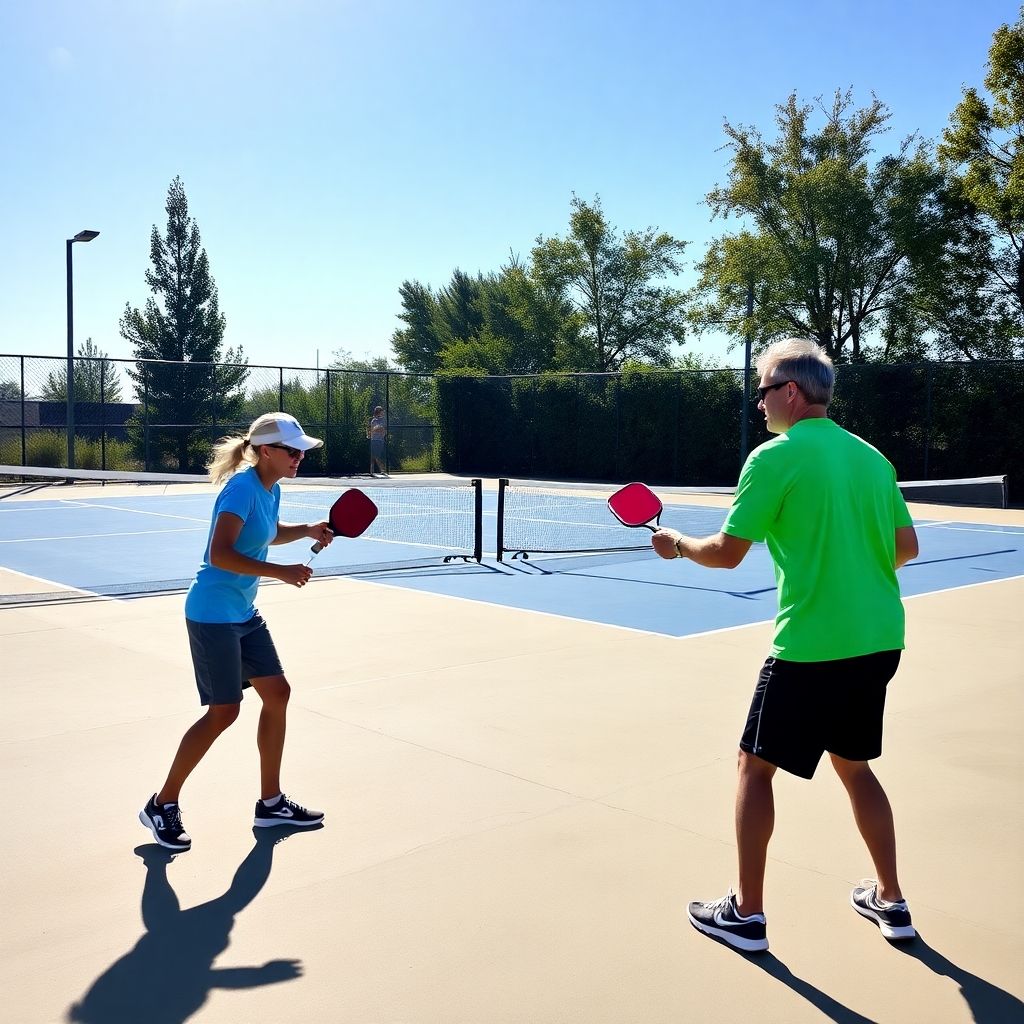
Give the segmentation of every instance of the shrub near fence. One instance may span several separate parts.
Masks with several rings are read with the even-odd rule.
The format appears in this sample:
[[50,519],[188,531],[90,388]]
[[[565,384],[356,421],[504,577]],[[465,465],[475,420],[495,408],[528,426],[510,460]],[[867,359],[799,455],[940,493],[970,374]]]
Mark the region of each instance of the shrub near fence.
[[739,467],[741,399],[741,376],[730,370],[689,372],[636,369],[619,374],[553,374],[517,377],[438,377],[438,412],[442,468],[452,472],[575,480],[643,479],[651,483],[669,484],[683,481],[703,486],[734,484]]
[[[574,480],[615,481],[641,479],[653,484],[715,486],[735,485],[741,463],[742,416],[748,416],[748,449],[769,438],[754,397],[744,395],[742,373],[735,371],[664,371],[636,369],[617,374],[553,374],[517,377],[438,377],[437,394],[441,467],[450,472]],[[895,466],[901,480],[920,480],[1008,474],[1012,501],[1024,502],[1024,362],[839,365],[830,416],[880,449]]]

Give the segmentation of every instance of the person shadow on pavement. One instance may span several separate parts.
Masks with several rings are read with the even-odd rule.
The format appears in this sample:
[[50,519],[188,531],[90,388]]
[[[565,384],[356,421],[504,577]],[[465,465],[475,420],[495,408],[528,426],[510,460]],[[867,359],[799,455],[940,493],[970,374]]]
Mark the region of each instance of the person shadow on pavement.
[[[1011,993],[957,966],[926,943],[919,934],[910,942],[891,942],[892,948],[919,961],[938,975],[948,977],[958,985],[961,995],[967,1004],[974,1024],[1008,1024],[1012,1021],[1024,1022],[1024,1003]],[[823,1019],[839,1024],[878,1024],[873,1019],[866,1017],[819,989],[809,982],[793,974],[789,967],[770,953],[741,953],[745,959],[788,987],[805,999],[819,1011]]]
[[290,959],[271,960],[259,966],[214,967],[215,960],[228,948],[236,916],[254,900],[269,878],[275,845],[293,835],[321,830],[322,824],[312,827],[253,828],[256,843],[239,866],[225,894],[184,911],[167,877],[167,868],[177,854],[156,844],[139,845],[134,851],[144,862],[147,872],[140,906],[146,931],[133,948],[100,975],[81,999],[67,1010],[66,1020],[75,1024],[134,1024],[143,1019],[149,1024],[183,1024],[204,1005],[212,989],[245,989],[281,983],[301,977],[301,961]]
[[917,960],[936,974],[949,978],[959,987],[961,995],[967,1004],[975,1024],[1008,1024],[1012,1021],[1024,1021],[1024,1002],[1009,992],[971,973],[955,964],[925,942],[919,933],[912,942],[898,945],[900,951]]

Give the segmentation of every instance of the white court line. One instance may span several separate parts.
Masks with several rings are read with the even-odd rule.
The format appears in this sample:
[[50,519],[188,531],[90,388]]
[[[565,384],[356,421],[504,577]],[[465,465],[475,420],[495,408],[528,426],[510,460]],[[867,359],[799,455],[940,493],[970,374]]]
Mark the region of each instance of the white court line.
[[47,508],[26,509],[6,508],[0,509],[0,513],[14,513],[18,512],[38,514],[46,512],[67,511],[80,511],[84,509],[94,509],[111,510],[123,513],[142,515],[183,520],[191,522],[209,524],[209,517],[188,516],[143,510],[83,501],[60,500],[59,505]]
[[152,516],[162,518],[168,518],[200,523],[209,524],[209,517],[204,517],[184,516],[158,512],[153,512],[135,509],[125,509],[117,506],[94,503],[88,503],[77,507],[92,508],[110,510],[135,514]]
[[[559,613],[488,601],[484,601],[469,597],[425,591],[378,579],[370,580],[357,576],[345,577],[346,578],[363,583],[403,590],[407,593],[412,590],[425,595],[500,609],[506,612],[513,611],[573,621],[592,626],[599,626],[641,635],[665,637],[672,639],[686,639],[652,630],[647,630]],[[329,577],[333,579],[340,579],[344,577]],[[741,628],[743,627],[727,627],[727,629]]]
[[[109,597],[56,581],[22,572],[18,570],[0,566],[0,571],[13,574],[21,578],[51,586],[57,588],[57,592],[63,593],[70,592],[101,600],[115,600]],[[38,595],[23,595],[26,597]]]
[[133,536],[151,535],[155,534],[163,536],[171,533],[188,532],[202,532],[205,527],[191,527],[187,528],[175,528],[169,529],[83,535],[66,535],[47,537],[36,537],[0,540],[0,544],[11,544],[44,542],[48,543],[64,541],[75,541],[85,539],[102,539]]
[[986,526],[952,525],[955,521],[936,521],[918,524],[919,529],[932,528],[971,533],[988,533],[1001,535],[1018,536],[1024,537],[1024,527],[1008,526],[1010,527]]
[[[446,599],[471,602],[508,611],[516,611],[604,627],[636,634],[662,637],[676,641],[683,641],[736,631],[773,623],[776,617],[708,630],[680,635],[604,622],[592,619],[518,606],[448,594],[441,594],[417,588],[403,587],[401,583],[392,583],[378,579],[374,580],[354,576],[349,578],[361,583],[415,591]],[[1023,575],[983,581],[917,594],[901,596],[904,601],[932,595],[1015,580],[1024,579]]]
[[917,598],[930,596],[936,594],[947,593],[970,588],[1024,579],[1024,574],[988,580],[981,580],[973,583],[963,584],[951,587],[928,591],[919,594],[907,595],[903,595],[903,600],[911,600]]

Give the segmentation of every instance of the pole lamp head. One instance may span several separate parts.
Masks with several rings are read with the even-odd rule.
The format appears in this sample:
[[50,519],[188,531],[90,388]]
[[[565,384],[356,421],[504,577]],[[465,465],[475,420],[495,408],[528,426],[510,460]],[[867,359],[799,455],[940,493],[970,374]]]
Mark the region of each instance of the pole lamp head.
[[77,242],[89,242],[98,236],[100,232],[93,230],[82,230],[75,235],[70,241]]

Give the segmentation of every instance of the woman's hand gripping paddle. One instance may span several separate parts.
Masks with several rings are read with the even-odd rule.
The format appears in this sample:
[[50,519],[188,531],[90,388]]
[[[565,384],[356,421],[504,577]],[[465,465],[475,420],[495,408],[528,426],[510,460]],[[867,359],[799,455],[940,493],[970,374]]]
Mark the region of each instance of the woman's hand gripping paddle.
[[[343,493],[334,503],[329,512],[328,521],[331,531],[337,536],[352,538],[358,537],[372,524],[378,513],[377,507],[367,495],[358,489],[352,488]],[[311,547],[314,556],[322,549],[323,545],[318,542]],[[307,564],[312,561],[312,556]]]
[[659,528],[659,519],[663,509],[662,501],[644,483],[634,482],[626,485],[614,493],[608,500],[608,506],[613,515],[626,527],[646,527],[655,533]]

